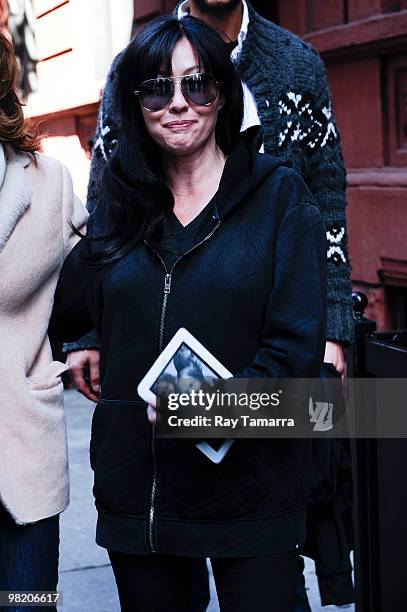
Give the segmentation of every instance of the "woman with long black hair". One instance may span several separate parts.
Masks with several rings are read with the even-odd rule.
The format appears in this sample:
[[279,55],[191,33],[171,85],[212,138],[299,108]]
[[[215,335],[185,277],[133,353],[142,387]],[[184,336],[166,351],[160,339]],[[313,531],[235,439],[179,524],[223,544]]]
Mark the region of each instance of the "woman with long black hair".
[[179,612],[191,610],[191,586],[195,560],[210,557],[222,612],[287,612],[294,609],[298,545],[304,541],[310,447],[307,440],[238,440],[220,464],[211,463],[190,441],[155,438],[155,412],[138,399],[136,386],[179,327],[185,327],[236,376],[250,378],[316,376],[322,363],[325,341],[326,283],[324,227],[320,212],[300,176],[276,159],[258,153],[262,138],[257,127],[240,134],[243,109],[242,85],[221,38],[205,24],[192,18],[179,20],[164,16],[147,25],[127,47],[117,69],[119,100],[123,121],[121,138],[103,177],[102,197],[89,223],[89,233],[72,252],[64,266],[56,294],[51,334],[61,341],[73,341],[95,327],[101,339],[101,392],[93,420],[90,456],[95,475],[94,491],[98,513],[97,542],[108,550],[118,586],[122,610]]

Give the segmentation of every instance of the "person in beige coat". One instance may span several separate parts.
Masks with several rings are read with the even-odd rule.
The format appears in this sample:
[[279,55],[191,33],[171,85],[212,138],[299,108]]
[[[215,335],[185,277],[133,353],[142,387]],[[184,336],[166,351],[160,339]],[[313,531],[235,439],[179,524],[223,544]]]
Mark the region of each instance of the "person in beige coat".
[[59,529],[58,515],[68,506],[69,496],[67,446],[61,374],[68,366],[53,359],[47,332],[55,288],[63,261],[78,239],[69,223],[80,229],[85,225],[87,214],[82,204],[74,197],[69,172],[60,162],[38,153],[40,146],[40,136],[25,119],[15,89],[17,70],[12,47],[7,37],[0,32],[0,340],[0,590],[55,590],[57,582]]

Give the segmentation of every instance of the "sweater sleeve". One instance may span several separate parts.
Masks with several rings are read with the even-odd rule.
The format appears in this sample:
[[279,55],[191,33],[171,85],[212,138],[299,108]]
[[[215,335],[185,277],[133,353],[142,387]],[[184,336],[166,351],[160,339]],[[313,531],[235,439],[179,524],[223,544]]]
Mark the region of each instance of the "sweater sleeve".
[[250,366],[233,376],[241,378],[309,378],[317,375],[323,360],[326,328],[326,267],[324,226],[321,214],[316,204],[306,202],[295,206],[286,213],[280,225],[274,255],[273,285],[268,301],[260,346]]
[[334,340],[347,344],[353,341],[352,289],[345,214],[346,204],[346,174],[342,154],[339,134],[332,108],[332,100],[327,81],[325,67],[320,57],[316,53],[316,85],[313,109],[314,114],[312,131],[307,139],[308,162],[305,167],[304,178],[322,213],[324,219],[327,241],[327,340]]
[[327,81],[325,67],[319,55],[315,54],[316,62],[315,69],[316,85],[312,105],[313,119],[311,132],[306,140],[306,149],[309,163],[305,164],[304,178],[322,213],[324,219],[327,239],[327,278],[328,282],[327,303],[327,340],[339,341],[345,344],[353,342],[353,322],[351,294],[350,266],[348,250],[345,211],[346,207],[346,174],[342,154],[339,134],[332,107],[332,101]]

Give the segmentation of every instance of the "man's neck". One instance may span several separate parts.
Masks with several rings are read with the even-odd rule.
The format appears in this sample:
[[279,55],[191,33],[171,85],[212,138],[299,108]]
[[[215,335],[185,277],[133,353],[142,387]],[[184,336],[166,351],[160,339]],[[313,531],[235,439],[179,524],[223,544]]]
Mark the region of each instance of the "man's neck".
[[189,0],[188,4],[190,9],[190,16],[201,19],[216,30],[222,37],[225,42],[237,41],[241,27],[243,15],[243,3],[241,3],[228,15],[217,18],[214,16],[205,14],[199,11],[195,4],[194,0]]

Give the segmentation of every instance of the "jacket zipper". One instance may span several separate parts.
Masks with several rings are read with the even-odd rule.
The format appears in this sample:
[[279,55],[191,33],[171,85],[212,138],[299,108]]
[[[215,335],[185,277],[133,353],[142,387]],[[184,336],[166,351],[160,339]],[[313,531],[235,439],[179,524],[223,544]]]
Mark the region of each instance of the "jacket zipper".
[[[157,482],[157,471],[155,447],[155,439],[156,425],[152,424],[152,440],[151,440],[153,464],[153,479],[150,498],[149,523],[149,527],[148,531],[150,548],[152,553],[156,552],[153,539],[153,525],[155,509],[155,501]],[[160,317],[159,340],[159,353],[162,353],[165,320],[166,308],[169,294],[171,290],[171,277],[172,269],[169,274],[164,263],[164,262],[157,252],[157,254],[165,269],[164,294]]]
[[[165,270],[163,299],[161,309],[159,335],[159,354],[163,351],[165,321],[168,298],[171,291],[172,276],[174,269],[180,260],[211,238],[221,223],[219,218],[216,224],[209,234],[180,257],[173,265],[169,272],[162,258],[156,250],[152,249],[155,254],[161,262]],[[155,502],[157,486],[157,465],[155,447],[155,439],[156,425],[152,424],[152,436],[151,441],[153,464],[153,479],[150,498],[149,521],[148,536],[151,553],[156,553],[157,551],[154,545],[153,533],[153,529],[155,510]],[[144,241],[147,246],[148,242]]]

